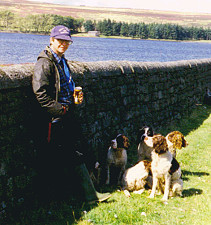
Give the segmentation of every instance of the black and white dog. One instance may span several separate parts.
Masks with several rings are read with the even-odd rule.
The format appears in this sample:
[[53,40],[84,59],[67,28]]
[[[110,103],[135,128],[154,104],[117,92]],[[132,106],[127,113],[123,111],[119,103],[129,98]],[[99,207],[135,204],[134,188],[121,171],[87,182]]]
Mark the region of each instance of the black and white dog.
[[148,160],[151,161],[151,156],[152,148],[146,145],[145,141],[144,143],[144,138],[147,137],[152,137],[154,134],[152,127],[145,126],[140,129],[139,130],[137,137],[137,143],[138,147],[137,149],[138,157],[138,161]]
[[111,145],[108,150],[107,157],[107,175],[106,184],[116,184],[120,185],[121,184],[121,180],[123,173],[124,173],[127,162],[127,150],[130,144],[129,145],[129,140],[125,135],[121,134],[118,134],[116,138],[111,141]]

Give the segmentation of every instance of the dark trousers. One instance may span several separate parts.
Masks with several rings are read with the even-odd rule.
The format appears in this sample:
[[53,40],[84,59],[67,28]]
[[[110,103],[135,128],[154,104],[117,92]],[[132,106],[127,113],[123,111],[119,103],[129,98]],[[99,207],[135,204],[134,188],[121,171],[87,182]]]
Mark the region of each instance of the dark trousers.
[[[80,187],[79,183],[80,181],[75,172],[75,167],[83,163],[85,158],[87,147],[87,143],[84,137],[80,123],[78,117],[73,113],[67,113],[59,122],[51,123],[49,131],[49,126],[45,128],[46,132],[45,131],[46,136],[39,149],[37,161],[38,175],[37,190],[46,197],[51,198],[58,198],[68,196],[70,193],[77,194]],[[48,143],[48,139],[47,135],[51,135]]]

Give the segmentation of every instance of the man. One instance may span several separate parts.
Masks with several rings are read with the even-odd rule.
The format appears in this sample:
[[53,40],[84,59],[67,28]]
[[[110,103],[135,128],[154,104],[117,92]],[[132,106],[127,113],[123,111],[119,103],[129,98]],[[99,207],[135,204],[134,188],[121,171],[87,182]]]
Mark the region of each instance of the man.
[[[45,144],[42,141],[42,150],[40,156],[40,161],[42,166],[40,171],[43,175],[43,180],[50,182],[50,186],[58,185],[64,187],[68,182],[69,186],[77,186],[79,183],[84,193],[84,197],[86,201],[91,202],[97,201],[101,202],[109,198],[111,194],[107,193],[101,194],[96,191],[90,177],[87,169],[84,163],[84,159],[81,152],[85,152],[87,146],[85,143],[79,123],[75,113],[74,94],[75,84],[72,77],[70,69],[64,55],[69,46],[73,42],[71,37],[70,30],[66,27],[62,25],[58,25],[53,28],[50,35],[50,46],[40,53],[34,68],[34,73],[32,83],[33,91],[40,106],[41,106],[40,111],[42,111],[42,117],[39,117],[36,125],[40,124],[39,120],[45,120],[44,124],[47,126],[38,127],[39,133],[47,140]],[[83,99],[83,92],[79,97],[79,103],[82,103]]]

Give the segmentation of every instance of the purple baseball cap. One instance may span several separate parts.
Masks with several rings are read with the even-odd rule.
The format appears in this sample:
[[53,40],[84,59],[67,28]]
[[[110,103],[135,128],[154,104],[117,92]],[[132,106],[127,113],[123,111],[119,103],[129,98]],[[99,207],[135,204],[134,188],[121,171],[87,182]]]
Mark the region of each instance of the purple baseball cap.
[[72,40],[69,28],[66,28],[68,27],[61,25],[57,25],[59,26],[55,26],[51,31],[50,37],[55,37],[53,38],[65,40],[73,42],[73,40]]

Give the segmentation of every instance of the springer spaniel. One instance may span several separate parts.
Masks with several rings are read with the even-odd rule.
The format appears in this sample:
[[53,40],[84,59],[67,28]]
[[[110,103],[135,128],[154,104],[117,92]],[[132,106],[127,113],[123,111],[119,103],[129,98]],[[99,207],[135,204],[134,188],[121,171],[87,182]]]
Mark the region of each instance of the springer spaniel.
[[121,134],[119,134],[115,139],[111,141],[111,145],[108,150],[107,157],[107,175],[106,184],[110,184],[110,182],[120,184],[122,175],[124,173],[127,162],[127,150],[130,144],[129,145],[129,140],[125,135]]
[[181,132],[177,131],[173,131],[168,134],[167,134],[166,138],[169,150],[172,154],[175,159],[176,157],[176,150],[178,149],[182,149],[180,148],[188,146],[188,142],[186,141],[184,136]]
[[144,141],[144,138],[147,137],[152,137],[154,134],[153,129],[151,127],[145,126],[141,128],[138,133],[137,138],[137,142],[138,148],[137,147],[138,156],[138,161],[147,160],[151,161],[151,156],[152,148],[146,145]]
[[151,167],[153,178],[153,184],[151,193],[149,197],[154,198],[157,186],[159,190],[159,191],[164,192],[164,196],[163,196],[162,200],[167,201],[167,200],[171,193],[171,195],[178,195],[182,196],[183,184],[183,182],[181,178],[181,169],[179,165],[179,164],[175,158],[173,158],[172,154],[169,152],[167,142],[165,137],[161,135],[156,135],[152,137],[146,137],[144,141],[149,146],[153,148],[152,155],[152,160]]
[[132,191],[137,194],[142,194],[146,187],[151,188],[152,186],[152,181],[151,166],[151,162],[146,160],[138,162],[136,165],[135,165],[132,167],[127,169],[123,175],[122,180],[122,189],[127,197],[130,197],[130,191]]

